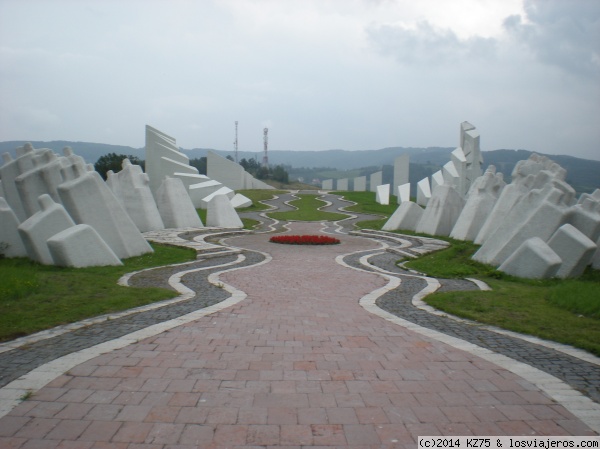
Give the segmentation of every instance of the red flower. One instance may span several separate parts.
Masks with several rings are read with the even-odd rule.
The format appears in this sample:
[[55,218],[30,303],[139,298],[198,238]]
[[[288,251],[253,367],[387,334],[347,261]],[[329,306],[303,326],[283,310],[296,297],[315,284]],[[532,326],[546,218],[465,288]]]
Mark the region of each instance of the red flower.
[[274,236],[270,238],[270,242],[277,243],[285,244],[306,245],[324,245],[339,244],[340,240],[336,238],[328,236],[322,235],[280,235],[278,236]]

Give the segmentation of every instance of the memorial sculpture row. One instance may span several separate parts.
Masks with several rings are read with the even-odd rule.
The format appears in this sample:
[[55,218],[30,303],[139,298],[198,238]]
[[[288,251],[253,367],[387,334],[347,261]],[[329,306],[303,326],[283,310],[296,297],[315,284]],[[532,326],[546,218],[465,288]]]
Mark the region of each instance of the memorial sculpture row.
[[481,246],[472,259],[497,267],[505,273],[528,278],[575,277],[581,275],[588,265],[600,270],[600,188],[591,194],[584,193],[577,199],[574,189],[565,181],[567,171],[548,158],[534,154],[527,160],[520,161],[513,171],[511,184],[506,184],[502,175],[491,165],[483,175],[476,176],[482,164],[479,149],[479,136],[471,125],[465,122],[461,125],[461,144],[467,148],[458,147],[452,154],[452,159],[438,175],[434,174],[432,181],[433,187],[430,197],[425,198],[429,184],[422,181],[418,184],[417,204],[406,197],[384,226],[384,230],[409,230],[432,235],[447,236],[460,240],[472,241]]
[[[67,147],[61,157],[49,149],[34,149],[30,143],[16,149],[16,158],[5,152],[0,170],[0,249],[5,257],[28,257],[40,263],[76,267],[114,265],[122,264],[121,259],[142,255],[153,251],[141,233],[169,228],[197,228],[204,227],[195,208],[204,206],[207,210],[207,226],[223,228],[239,228],[243,226],[234,206],[248,206],[251,201],[219,183],[197,173],[185,156],[174,147],[174,138],[166,149],[149,142],[147,128],[146,157],[151,161],[152,174],[144,173],[141,167],[133,164],[127,159],[123,160],[122,169],[117,174],[109,170],[106,183],[94,169]],[[181,174],[187,175],[195,173],[202,181],[185,184]],[[174,160],[177,171],[171,170]],[[151,131],[165,135],[149,127]]]

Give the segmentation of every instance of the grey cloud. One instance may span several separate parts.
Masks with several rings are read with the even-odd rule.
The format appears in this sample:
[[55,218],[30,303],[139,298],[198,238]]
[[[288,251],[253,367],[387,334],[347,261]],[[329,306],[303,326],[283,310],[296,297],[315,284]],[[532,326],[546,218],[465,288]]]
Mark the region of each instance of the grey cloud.
[[409,29],[399,26],[386,25],[377,27],[371,27],[368,31],[369,37],[379,51],[385,54],[394,56],[399,62],[407,64],[446,64],[459,62],[467,60],[482,60],[494,58],[496,50],[496,40],[473,36],[467,39],[460,39],[453,31],[435,28],[426,21],[418,23],[416,29]]
[[505,29],[517,40],[528,47],[541,62],[559,67],[570,72],[589,77],[597,77],[600,73],[600,3],[596,0],[578,0],[574,1],[558,0],[525,0],[525,11],[528,19],[526,23],[521,16],[510,16],[504,22]]

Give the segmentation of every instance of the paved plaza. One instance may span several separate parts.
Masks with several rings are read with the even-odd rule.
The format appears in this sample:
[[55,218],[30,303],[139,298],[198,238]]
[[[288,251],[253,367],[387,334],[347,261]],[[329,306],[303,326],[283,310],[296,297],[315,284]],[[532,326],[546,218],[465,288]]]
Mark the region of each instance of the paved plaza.
[[[181,268],[189,271],[177,279],[189,290],[186,299],[161,308],[137,313],[37,341],[0,353],[1,368],[8,373],[7,361],[22,366],[4,380],[0,393],[5,417],[0,418],[0,448],[121,449],[272,448],[414,448],[419,435],[597,435],[600,427],[598,359],[566,349],[548,347],[500,333],[488,342],[467,323],[437,316],[452,324],[426,323],[394,309],[392,291],[412,297],[432,285],[425,279],[396,276],[386,263],[391,256],[382,240],[348,233],[352,223],[269,223],[263,219],[262,228],[298,234],[336,233],[342,244],[327,246],[298,246],[269,243],[270,233],[257,232],[223,237],[229,252]],[[42,387],[14,407],[14,392],[29,383]],[[130,285],[167,282],[149,274],[131,277]],[[36,351],[38,360],[48,354],[47,360],[23,362],[29,347]],[[480,288],[471,282],[462,281],[442,288]],[[344,206],[337,197],[328,196],[331,211]],[[272,204],[282,210],[286,207],[282,198]],[[171,280],[177,269],[162,274]],[[417,309],[424,315],[437,317],[424,309]]]

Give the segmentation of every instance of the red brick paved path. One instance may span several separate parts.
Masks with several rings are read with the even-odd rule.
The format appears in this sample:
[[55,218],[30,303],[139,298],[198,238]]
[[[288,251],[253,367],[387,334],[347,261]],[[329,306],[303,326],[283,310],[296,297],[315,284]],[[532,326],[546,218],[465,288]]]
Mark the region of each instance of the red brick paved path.
[[[82,364],[58,378],[0,420],[0,448],[149,449],[319,447],[386,448],[416,447],[417,435],[594,434],[584,424],[533,386],[504,369],[439,342],[425,340],[420,336],[366,312],[357,302],[361,297],[386,283],[375,274],[359,272],[336,264],[336,255],[376,247],[374,241],[342,235],[342,245],[315,247],[268,244],[269,235],[259,234],[232,239],[234,245],[270,253],[274,259],[270,263],[224,274],[221,280],[246,292],[249,296],[238,305]],[[320,225],[295,223],[293,233],[317,233]]]

